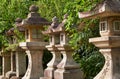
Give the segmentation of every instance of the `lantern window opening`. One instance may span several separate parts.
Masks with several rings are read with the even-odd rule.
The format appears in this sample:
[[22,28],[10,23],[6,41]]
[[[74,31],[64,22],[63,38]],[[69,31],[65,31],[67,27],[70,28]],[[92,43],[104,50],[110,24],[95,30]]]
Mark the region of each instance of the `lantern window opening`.
[[33,29],[32,32],[32,38],[41,38],[41,34],[40,30],[36,29]]
[[114,31],[120,31],[120,21],[114,21],[113,23]]
[[103,21],[101,22],[100,23],[100,31],[103,32],[104,32],[108,30],[107,21]]
[[56,34],[58,35],[55,35],[55,44],[60,44],[60,34]]
[[64,35],[62,33],[60,36],[60,41],[64,42],[63,41]]
[[26,31],[26,39],[28,39],[29,35],[29,31],[27,29]]
[[52,36],[50,36],[50,42],[54,41],[52,40]]

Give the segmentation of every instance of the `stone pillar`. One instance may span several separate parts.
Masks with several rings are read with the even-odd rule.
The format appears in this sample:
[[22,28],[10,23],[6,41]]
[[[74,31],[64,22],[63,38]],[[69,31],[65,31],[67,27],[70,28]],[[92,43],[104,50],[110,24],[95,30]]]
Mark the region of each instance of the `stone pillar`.
[[26,49],[26,52],[28,56],[28,61],[29,59],[28,63],[28,67],[26,72],[23,78],[21,79],[38,79],[43,76],[43,70],[42,63],[43,49],[45,49],[45,47],[46,43],[42,42],[22,42],[24,43],[20,43],[20,46],[24,49]]
[[16,58],[15,51],[13,52],[11,52],[11,71],[14,72],[16,71]]
[[94,79],[120,79],[120,36],[102,36],[104,37],[92,38],[90,39],[90,43],[91,42],[96,46],[100,48],[100,52],[102,53],[105,58],[105,64],[103,68],[100,72]]
[[15,56],[15,51],[12,51],[11,54],[11,58],[10,56],[11,62],[10,61],[11,65],[10,68],[11,66],[11,70],[6,73],[5,76],[7,78],[11,78],[12,76],[16,76],[16,63],[15,65],[16,61]]
[[53,56],[51,60],[47,65],[48,66],[45,70],[44,73],[44,77],[40,78],[41,79],[54,79],[54,72],[57,68],[58,63],[61,61],[61,55],[59,50],[53,46],[46,46],[48,50],[50,50],[52,54],[52,56]]
[[2,56],[0,56],[0,75],[2,75]]
[[5,78],[5,74],[9,71],[10,71],[11,67],[11,64],[10,53],[3,53],[2,56],[2,76],[0,76],[0,79]]
[[19,77],[23,77],[26,71],[26,55],[24,50],[19,47],[16,51],[16,76]]
[[68,47],[62,46],[58,46],[60,45],[57,46],[60,51],[61,49],[61,52],[63,56],[63,58],[61,62],[57,65],[58,69],[56,70],[54,74],[55,78],[53,79],[84,79],[82,77],[82,73],[80,69],[80,66],[74,62],[73,57],[72,59],[72,54],[73,50],[70,50],[70,49],[69,45]]

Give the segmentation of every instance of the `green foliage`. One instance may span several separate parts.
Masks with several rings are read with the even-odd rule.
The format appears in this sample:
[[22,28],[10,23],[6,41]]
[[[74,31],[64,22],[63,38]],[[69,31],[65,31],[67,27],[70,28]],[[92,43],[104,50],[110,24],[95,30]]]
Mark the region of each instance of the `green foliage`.
[[75,0],[39,0],[37,3],[38,6],[39,4],[40,11],[39,9],[41,16],[42,16],[46,18],[50,21],[51,21],[51,19],[55,16],[57,16],[61,22],[61,20],[62,20],[64,13],[65,15],[64,10],[66,3],[74,1]]
[[0,36],[0,44],[4,45],[8,42],[7,41],[5,33],[7,30],[13,27],[15,27],[14,24],[16,18],[20,17],[21,18],[25,18],[27,13],[28,13],[28,10],[29,6],[34,2],[31,0],[1,0],[0,5],[0,34],[3,34],[1,35]]

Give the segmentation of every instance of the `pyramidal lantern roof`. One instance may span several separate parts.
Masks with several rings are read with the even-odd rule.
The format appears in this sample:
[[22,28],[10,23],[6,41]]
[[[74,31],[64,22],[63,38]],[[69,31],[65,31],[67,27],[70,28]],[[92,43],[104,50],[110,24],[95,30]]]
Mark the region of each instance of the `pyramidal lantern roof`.
[[31,26],[35,26],[48,25],[51,23],[47,21],[49,20],[47,20],[44,18],[42,18],[38,12],[39,8],[35,5],[32,5],[32,7],[31,5],[29,9],[30,13],[29,12],[28,17],[22,21],[22,25],[25,27],[30,25]]
[[99,17],[99,18],[111,16],[120,16],[120,0],[104,0],[104,1],[100,3],[97,5],[95,5],[97,6],[90,11],[88,12],[79,12],[78,14],[80,19],[81,18],[92,18]]
[[56,29],[53,29],[54,32],[64,32],[65,30],[65,24],[67,20],[68,16],[68,14],[65,14],[63,20],[58,26]]
[[44,30],[43,33],[44,34],[50,34],[54,33],[53,30],[54,29],[56,29],[58,27],[59,23],[59,21],[57,17],[56,16],[52,18],[52,23],[45,32]]
[[51,27],[50,25],[46,31],[43,31],[44,34],[50,34],[55,33],[53,34],[65,31],[65,27],[64,26],[67,19],[67,16],[69,15],[65,14],[64,17],[63,21],[60,23],[59,22],[57,17],[55,17],[57,16],[53,17]]
[[17,18],[15,21],[16,28],[20,31],[18,32],[25,32],[25,28],[21,26],[23,25],[21,25],[22,19],[21,18]]

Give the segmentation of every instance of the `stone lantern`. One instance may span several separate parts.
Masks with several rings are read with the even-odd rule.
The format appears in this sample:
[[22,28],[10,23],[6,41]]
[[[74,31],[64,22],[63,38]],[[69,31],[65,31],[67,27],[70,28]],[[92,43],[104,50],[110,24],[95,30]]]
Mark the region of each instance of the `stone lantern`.
[[[5,74],[5,77],[8,78],[13,77],[11,76],[16,76],[16,67],[15,62],[16,64],[15,60],[16,62],[15,57],[15,50],[10,48],[9,50],[8,48],[8,50],[10,54],[10,63],[11,67],[10,65],[11,68],[9,72],[8,70]],[[14,31],[15,29],[14,28],[10,28],[6,33],[7,38],[8,36],[8,41],[10,45],[13,44],[15,44],[17,41],[15,37],[15,32]],[[5,61],[4,59],[3,62]],[[5,60],[5,57],[4,58]],[[9,57],[8,56],[8,58],[9,58]],[[3,63],[3,65],[4,65],[4,64]],[[3,66],[3,68],[4,68],[4,67]]]
[[92,10],[88,12],[79,12],[79,18],[89,18],[87,19],[99,18],[100,20],[99,26],[101,37],[94,38],[90,38],[89,42],[93,43],[96,46],[100,48],[100,52],[104,55],[105,59],[105,64],[102,70],[101,71],[94,79],[120,79],[120,1],[118,0],[104,0],[103,2],[99,4]]
[[27,30],[25,30],[26,42],[32,42],[43,41],[42,37],[43,38],[42,32],[41,34],[41,30],[45,29],[44,28],[43,26],[49,24],[49,22],[45,19],[41,17],[40,16],[38,12],[37,14],[38,8],[39,7],[37,7],[33,5],[29,8],[30,12],[28,15],[27,19],[24,19],[22,22],[23,27]]
[[61,61],[57,66],[57,68],[54,73],[54,79],[82,79],[82,73],[80,69],[80,66],[76,63],[75,62],[72,57],[72,54],[74,50],[70,47],[68,43],[69,43],[69,40],[68,33],[65,29],[65,25],[67,18],[67,16],[69,15],[65,14],[64,19],[62,22],[63,23],[60,23],[54,30],[53,28],[53,32],[58,34],[59,39],[59,43],[54,46],[61,52],[61,53],[63,57]]
[[44,73],[44,77],[40,78],[43,79],[54,79],[54,72],[57,68],[57,66],[61,59],[61,55],[59,50],[55,47],[55,45],[60,44],[60,39],[59,35],[60,37],[59,33],[53,32],[53,30],[57,28],[59,24],[57,17],[56,16],[51,20],[53,21],[51,25],[52,26],[48,26],[50,27],[45,31],[43,31],[43,34],[45,34],[49,36],[49,45],[46,46],[46,47],[50,52],[51,50],[52,56],[53,56],[51,60],[47,65],[48,66],[45,70]]
[[38,79],[43,76],[42,60],[43,50],[45,49],[45,45],[48,43],[44,42],[42,32],[40,31],[42,31],[44,27],[42,26],[50,24],[47,20],[41,17],[40,16],[38,12],[37,14],[38,8],[38,7],[34,5],[32,5],[31,7],[30,5],[29,11],[30,9],[30,13],[29,13],[27,18],[23,20],[21,24],[25,29],[26,42],[22,42],[20,43],[20,47],[21,47],[26,50],[26,52],[28,56],[28,67],[24,77],[21,79]]
[[84,13],[80,12],[79,13],[79,17],[82,18],[97,18],[95,17],[100,18],[99,26],[100,30],[101,37],[102,36],[115,36],[113,35],[117,36],[115,35],[120,35],[120,12],[119,14],[120,9],[118,8],[120,8],[119,4],[120,6],[120,1],[118,0],[104,0],[103,3],[101,3],[97,6],[94,8],[95,9],[89,12],[82,12]]

